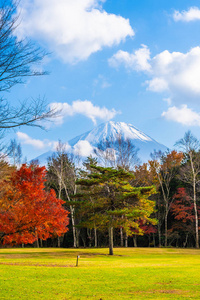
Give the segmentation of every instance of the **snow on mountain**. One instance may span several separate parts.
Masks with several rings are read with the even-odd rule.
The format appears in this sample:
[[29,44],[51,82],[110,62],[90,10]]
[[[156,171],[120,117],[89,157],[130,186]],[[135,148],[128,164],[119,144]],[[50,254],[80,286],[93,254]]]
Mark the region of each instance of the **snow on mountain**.
[[[120,137],[124,140],[129,139],[134,146],[139,149],[138,156],[142,162],[147,162],[150,157],[150,153],[156,150],[166,151],[167,147],[159,143],[132,125],[122,122],[109,121],[100,125],[92,130],[87,132],[68,141],[68,143],[71,147],[71,151],[78,153],[79,152],[84,158],[92,154],[92,150],[100,144],[106,141],[110,141],[114,142]],[[43,164],[46,165],[48,157],[50,157],[53,153],[53,151],[48,151],[33,160],[38,160],[41,165]]]
[[144,141],[153,141],[150,137],[146,135],[142,132],[134,127],[133,125],[124,123],[125,122],[116,122],[110,121],[102,124],[92,130],[81,135],[77,137],[76,137],[68,142],[71,146],[74,146],[78,141],[83,140],[87,140],[91,145],[96,146],[101,142],[109,139],[114,141],[118,138],[119,134],[123,139],[137,140]]

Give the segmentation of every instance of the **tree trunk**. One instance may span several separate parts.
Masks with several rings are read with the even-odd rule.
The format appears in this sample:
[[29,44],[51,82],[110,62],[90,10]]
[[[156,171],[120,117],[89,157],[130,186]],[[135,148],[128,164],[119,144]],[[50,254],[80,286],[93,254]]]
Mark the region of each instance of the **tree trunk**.
[[89,241],[89,246],[91,249],[91,239],[92,241],[91,233],[91,229],[87,228],[87,234]]
[[155,238],[155,234],[153,232],[153,239],[154,249],[156,247]]
[[40,245],[41,249],[43,246],[43,241],[44,240],[40,239]]
[[37,238],[36,243],[36,247],[39,248],[39,240]]
[[165,214],[165,247],[167,247],[168,237],[167,228],[168,230],[168,205],[166,205],[165,208],[166,209]]
[[79,236],[81,237],[83,244],[84,248],[86,248],[86,242],[85,238],[81,235]]
[[157,207],[158,213],[157,217],[158,221],[158,247],[161,247],[162,246],[161,241],[161,222],[162,224],[161,218],[161,214],[160,212],[161,208],[160,201],[160,197],[156,198],[158,199],[157,202]]
[[128,245],[128,237],[126,232],[125,234],[125,246],[127,249]]
[[58,244],[58,248],[60,248],[61,244],[59,235],[57,238]]
[[113,255],[113,228],[111,225],[109,228],[109,255]]
[[122,248],[124,244],[123,237],[123,229],[124,228],[120,227],[120,241],[121,243],[120,244]]
[[79,248],[79,241],[80,229],[76,228],[75,227],[76,231],[75,229],[76,241],[76,247]]
[[137,247],[137,236],[135,234],[133,237],[134,247]]
[[151,241],[151,235],[149,233],[148,238],[149,244],[148,242],[148,247],[150,247]]
[[[70,207],[70,211],[72,224],[73,238],[73,247],[76,248],[77,248],[77,240],[79,244],[79,239],[76,235],[77,232],[75,227],[75,223],[74,210],[75,210],[73,206],[71,204]],[[67,188],[65,183],[62,179],[62,183],[64,187],[65,191],[68,201],[70,201],[71,200],[69,196]],[[74,194],[75,196],[76,191],[76,187],[75,186]]]
[[72,224],[73,238],[73,247],[75,248],[77,247],[76,236],[75,219],[74,221],[74,209],[72,205],[70,205],[70,209],[71,217]]
[[159,245],[157,246],[161,247],[162,246],[161,241],[161,228],[159,222],[158,225],[158,235]]
[[36,247],[39,248],[39,239],[38,238],[37,229],[35,227],[36,237]]
[[95,242],[95,248],[97,248],[97,230],[98,229],[94,228],[94,232]]
[[196,248],[199,248],[199,239],[198,224],[198,213],[197,209],[196,196],[196,186],[195,181],[194,179],[193,186],[193,194],[194,204],[195,220],[195,227],[196,243]]
[[187,244],[189,233],[187,233],[186,236],[185,242],[183,244],[184,249],[185,248]]

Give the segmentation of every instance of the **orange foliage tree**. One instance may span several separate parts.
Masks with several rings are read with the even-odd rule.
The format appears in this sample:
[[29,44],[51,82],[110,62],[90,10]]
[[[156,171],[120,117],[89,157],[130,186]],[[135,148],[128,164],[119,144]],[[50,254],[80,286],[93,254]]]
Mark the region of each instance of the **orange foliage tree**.
[[5,181],[6,189],[4,185],[3,193],[1,194],[0,211],[0,237],[4,244],[23,244],[32,243],[40,238],[40,239],[45,240],[50,237],[62,236],[68,230],[67,226],[69,222],[68,217],[69,212],[63,208],[64,201],[56,198],[55,190],[46,191],[44,187],[46,171],[45,167],[41,167],[33,165],[28,167],[24,163],[19,170],[14,171],[9,181]]

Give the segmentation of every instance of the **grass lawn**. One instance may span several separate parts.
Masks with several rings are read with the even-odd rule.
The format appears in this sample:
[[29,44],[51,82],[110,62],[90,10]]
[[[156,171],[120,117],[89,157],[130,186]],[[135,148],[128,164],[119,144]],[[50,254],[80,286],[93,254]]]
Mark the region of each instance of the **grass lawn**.
[[[140,248],[114,249],[114,256],[108,256],[108,249],[60,249],[56,248],[30,249],[0,249],[0,299],[22,299],[26,300],[39,299],[46,299],[50,300],[59,299],[65,300],[72,299],[96,299],[100,300],[115,299],[183,299],[200,299],[200,250],[167,248],[167,249]],[[75,268],[77,255],[80,255],[79,262],[79,266]]]

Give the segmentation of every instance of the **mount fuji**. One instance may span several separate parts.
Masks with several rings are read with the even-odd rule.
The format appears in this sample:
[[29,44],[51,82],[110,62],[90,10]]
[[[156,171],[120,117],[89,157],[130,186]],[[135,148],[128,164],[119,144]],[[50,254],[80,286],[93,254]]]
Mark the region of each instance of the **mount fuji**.
[[[141,162],[147,162],[150,158],[150,153],[154,152],[154,150],[164,152],[169,148],[159,143],[132,125],[122,122],[118,122],[110,121],[105,123],[101,124],[97,127],[87,132],[68,141],[68,151],[76,153],[79,152],[80,156],[84,158],[94,153],[93,150],[100,144],[106,141],[110,141],[114,142],[120,137],[124,140],[129,140],[135,147],[139,149],[138,156]],[[46,165],[49,157],[56,152],[52,151],[49,151],[33,159],[39,161],[39,165]]]

